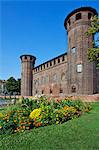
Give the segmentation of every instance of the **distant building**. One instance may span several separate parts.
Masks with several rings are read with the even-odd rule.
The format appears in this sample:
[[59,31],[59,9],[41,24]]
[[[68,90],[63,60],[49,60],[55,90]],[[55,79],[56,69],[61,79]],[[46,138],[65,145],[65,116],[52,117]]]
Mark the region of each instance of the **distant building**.
[[4,95],[7,91],[6,86],[6,81],[4,80],[0,80],[0,95]]
[[64,24],[66,31],[67,29],[68,41],[68,52],[63,54],[48,61],[40,65],[35,67],[35,63],[36,57],[35,57],[31,55],[24,55],[20,56],[22,65],[21,82],[21,95],[25,96],[29,96],[39,94],[43,94],[57,96],[65,96],[69,94],[73,95],[84,94],[91,94],[98,93],[99,91],[99,71],[96,70],[94,62],[89,63],[87,56],[88,48],[92,47],[93,36],[88,36],[88,38],[85,34],[86,32],[90,26],[91,22],[91,17],[95,15],[98,15],[96,10],[94,8],[88,7],[81,7],[71,12],[66,18]]

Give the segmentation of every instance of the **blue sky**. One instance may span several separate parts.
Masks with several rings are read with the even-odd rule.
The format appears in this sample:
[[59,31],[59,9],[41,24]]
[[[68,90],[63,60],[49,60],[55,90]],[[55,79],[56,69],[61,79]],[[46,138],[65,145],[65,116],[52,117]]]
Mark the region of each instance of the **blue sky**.
[[0,79],[7,79],[12,76],[16,78],[20,78],[21,70],[21,68],[20,55],[25,54],[29,54],[33,55],[37,57],[36,64],[37,65],[38,65],[67,51],[67,36],[66,31],[64,27],[64,20],[65,18],[72,10],[82,6],[90,6],[97,9],[98,13],[99,11],[99,2],[98,0],[88,1],[77,1],[79,0],[73,1],[41,1],[32,1],[34,0],[28,1],[18,0],[14,1],[14,0],[10,1],[4,0],[0,2],[0,10],[1,10],[0,14],[1,18],[0,23],[0,73]]

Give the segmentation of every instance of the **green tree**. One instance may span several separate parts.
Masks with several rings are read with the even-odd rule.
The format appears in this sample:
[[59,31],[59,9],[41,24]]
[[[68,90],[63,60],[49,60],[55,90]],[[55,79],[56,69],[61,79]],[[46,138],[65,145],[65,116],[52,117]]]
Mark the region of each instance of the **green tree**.
[[20,93],[20,79],[17,80],[13,77],[11,77],[7,80],[6,85],[7,90],[11,95],[15,92]]
[[21,79],[18,79],[17,82],[17,91],[20,95],[21,89]]
[[91,61],[96,61],[96,68],[99,69],[99,17],[98,16],[94,16],[91,21],[91,26],[89,28],[87,32],[87,35],[91,35],[95,37],[94,38],[92,45],[93,43],[93,48],[89,48],[88,51],[88,59]]

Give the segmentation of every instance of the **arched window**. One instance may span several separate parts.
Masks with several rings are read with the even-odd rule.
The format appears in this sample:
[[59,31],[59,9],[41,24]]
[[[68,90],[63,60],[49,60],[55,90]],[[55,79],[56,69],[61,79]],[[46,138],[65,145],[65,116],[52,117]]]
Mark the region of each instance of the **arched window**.
[[72,93],[76,93],[76,88],[73,84],[72,89]]
[[76,14],[76,20],[82,19],[81,18],[81,13],[77,13],[79,14]]
[[44,90],[42,90],[42,94],[44,94]]
[[50,88],[50,94],[52,94],[52,90]]
[[65,79],[65,73],[63,72],[61,76],[61,80],[64,81]]
[[63,89],[61,87],[60,89],[60,93],[63,93]]
[[55,73],[53,76],[53,81],[56,81],[57,79],[57,75]]

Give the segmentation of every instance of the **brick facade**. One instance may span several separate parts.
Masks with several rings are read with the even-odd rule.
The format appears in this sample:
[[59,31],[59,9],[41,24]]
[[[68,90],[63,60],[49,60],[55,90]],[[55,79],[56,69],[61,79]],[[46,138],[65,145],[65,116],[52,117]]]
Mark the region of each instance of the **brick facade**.
[[88,48],[92,47],[92,43],[93,37],[91,36],[86,37],[86,34],[85,34],[89,27],[91,22],[91,17],[97,14],[96,10],[90,7],[82,7],[73,11],[67,16],[65,20],[64,25],[67,31],[68,37],[68,52],[63,54],[36,67],[34,67],[35,62],[36,58],[34,56],[28,55],[23,55],[21,56],[22,66],[22,76],[21,81],[22,79],[21,90],[21,95],[26,96],[38,94],[44,94],[54,96],[61,96],[59,97],[65,96],[69,94],[74,95],[87,94],[91,94],[98,93],[99,91],[99,71],[96,71],[94,62],[90,63],[87,58]]

